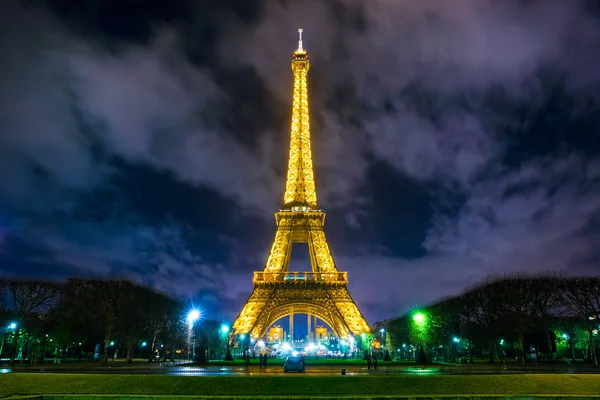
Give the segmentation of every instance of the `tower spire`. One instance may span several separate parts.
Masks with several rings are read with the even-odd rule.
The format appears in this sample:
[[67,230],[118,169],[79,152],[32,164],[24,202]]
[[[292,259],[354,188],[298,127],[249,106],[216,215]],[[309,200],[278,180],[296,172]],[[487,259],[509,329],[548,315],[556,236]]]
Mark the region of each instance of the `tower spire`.
[[310,65],[307,53],[302,44],[302,35],[303,29],[299,29],[299,48],[293,53],[292,62],[292,68],[294,75],[294,82],[291,129],[289,159],[288,169],[285,192],[283,202],[283,209],[290,210],[295,209],[314,210],[318,209],[313,170],[311,149],[309,115],[307,81],[307,75]]
[[299,43],[297,52],[300,53],[304,52],[302,42],[302,34],[303,30],[301,27],[299,30],[298,28],[299,36]]

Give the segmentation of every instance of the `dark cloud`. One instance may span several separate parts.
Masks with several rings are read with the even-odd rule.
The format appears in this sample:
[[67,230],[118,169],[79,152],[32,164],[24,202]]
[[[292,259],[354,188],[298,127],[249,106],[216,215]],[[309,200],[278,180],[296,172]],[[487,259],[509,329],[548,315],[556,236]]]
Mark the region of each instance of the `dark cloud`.
[[310,91],[316,175],[320,204],[329,212],[327,231],[340,269],[350,271],[351,291],[371,322],[456,291],[492,272],[558,270],[580,273],[597,270],[598,233],[591,227],[600,213],[600,144],[598,140],[600,24],[596,12],[583,1],[419,1],[353,0],[341,2],[202,2],[141,3],[134,7],[123,2],[58,2],[50,9],[37,2],[6,1],[0,14],[0,134],[0,202],[3,228],[2,259],[8,272],[58,276],[73,274],[123,274],[185,296],[203,296],[213,311],[232,319],[251,289],[251,271],[262,268],[275,227],[271,216],[282,196],[286,163],[291,88],[290,55],[296,44],[295,27],[305,28],[305,44],[312,61]]

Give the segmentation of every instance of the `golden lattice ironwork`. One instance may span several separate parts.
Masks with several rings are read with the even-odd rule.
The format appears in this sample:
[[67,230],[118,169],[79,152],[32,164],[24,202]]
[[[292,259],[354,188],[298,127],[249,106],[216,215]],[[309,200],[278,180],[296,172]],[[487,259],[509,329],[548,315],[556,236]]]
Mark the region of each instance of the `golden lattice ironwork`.
[[[232,334],[251,334],[254,338],[262,337],[270,326],[280,318],[293,314],[307,314],[316,316],[329,325],[337,336],[344,337],[370,331],[369,327],[347,290],[347,273],[338,271],[332,256],[323,230],[325,213],[318,208],[312,162],[308,102],[307,75],[310,65],[307,52],[303,49],[301,35],[299,45],[292,58],[292,69],[294,73],[294,87],[288,172],[282,209],[275,214],[277,227],[274,241],[263,271],[254,273],[254,290],[233,325]],[[298,242],[308,243],[312,272],[288,272],[292,245]]]

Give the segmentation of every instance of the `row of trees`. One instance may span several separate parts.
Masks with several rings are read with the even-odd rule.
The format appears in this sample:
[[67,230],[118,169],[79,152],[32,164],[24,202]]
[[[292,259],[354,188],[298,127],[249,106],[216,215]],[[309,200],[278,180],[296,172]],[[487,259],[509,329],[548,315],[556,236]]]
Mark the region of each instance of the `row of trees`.
[[408,347],[413,349],[422,357],[426,354],[434,354],[433,349],[445,349],[446,353],[456,354],[457,342],[472,361],[474,355],[488,358],[493,363],[496,354],[513,356],[524,364],[531,347],[535,358],[544,357],[550,360],[557,360],[557,345],[566,347],[573,362],[576,357],[575,350],[580,349],[584,359],[598,365],[595,342],[600,322],[600,277],[581,277],[569,278],[558,275],[528,276],[524,275],[508,275],[500,277],[492,277],[466,290],[458,296],[443,299],[431,305],[397,318],[378,323],[376,329],[385,328],[387,347],[401,352]]
[[80,357],[98,352],[105,363],[109,357],[109,351],[113,352],[118,349],[126,354],[127,361],[131,362],[135,351],[144,352],[151,358],[159,346],[166,353],[174,354],[176,348],[186,348],[186,330],[185,311],[181,302],[162,293],[126,280],[72,279],[62,282],[28,279],[0,279],[0,331],[1,337],[0,354],[9,355],[11,365],[17,358],[31,362],[44,359],[49,353],[57,357],[63,354]]

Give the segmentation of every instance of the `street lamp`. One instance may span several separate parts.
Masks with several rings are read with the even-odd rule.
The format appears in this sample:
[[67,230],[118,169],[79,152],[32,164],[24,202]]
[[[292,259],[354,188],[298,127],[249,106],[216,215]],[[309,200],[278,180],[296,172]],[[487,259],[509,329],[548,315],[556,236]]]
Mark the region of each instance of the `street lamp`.
[[197,321],[201,316],[200,310],[194,308],[189,311],[187,316],[188,328],[188,352],[187,356],[189,361],[190,352],[192,355],[192,361],[195,361],[195,349],[196,345],[195,340],[195,334],[194,338],[193,348],[192,346],[192,335],[195,321]]
[[193,309],[188,313],[187,318],[188,323],[192,324],[201,317],[201,315],[200,311],[196,309]]
[[17,323],[13,322],[9,324],[8,327],[8,328],[12,330],[16,329],[17,325]]
[[423,313],[419,312],[417,312],[413,317],[413,319],[416,323],[421,324],[425,322],[425,317]]
[[230,330],[230,327],[226,324],[222,324],[220,328],[220,329],[222,336],[222,340],[224,340],[225,348],[225,354],[224,358],[230,361],[228,358],[229,350],[230,343],[229,342],[228,334]]
[[459,342],[459,338],[455,337],[453,337],[453,355],[452,353],[453,358],[453,362],[456,362],[457,348],[457,343]]

